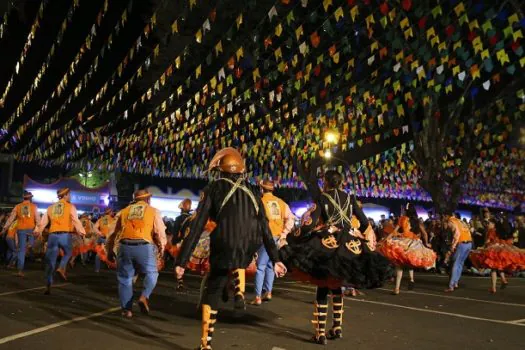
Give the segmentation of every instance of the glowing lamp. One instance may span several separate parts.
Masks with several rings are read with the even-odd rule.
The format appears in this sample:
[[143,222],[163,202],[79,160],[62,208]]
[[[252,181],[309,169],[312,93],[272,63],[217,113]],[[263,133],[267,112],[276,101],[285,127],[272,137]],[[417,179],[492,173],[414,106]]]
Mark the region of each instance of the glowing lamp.
[[339,133],[336,131],[330,130],[332,131],[327,131],[325,134],[325,141],[329,143],[333,144],[337,143],[339,137]]

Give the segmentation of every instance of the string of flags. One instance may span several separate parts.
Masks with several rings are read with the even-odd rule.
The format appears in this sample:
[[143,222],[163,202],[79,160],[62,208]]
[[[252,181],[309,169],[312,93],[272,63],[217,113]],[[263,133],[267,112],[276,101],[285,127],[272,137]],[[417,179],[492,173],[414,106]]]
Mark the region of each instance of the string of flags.
[[[453,130],[445,145],[450,150],[442,161],[443,168],[454,175],[462,165],[453,145],[461,145],[469,133],[475,134],[477,155],[467,168],[463,203],[485,203],[508,208],[523,200],[523,150],[510,143],[516,124],[523,121],[525,96],[522,85],[500,97],[506,86],[523,76],[525,65],[523,45],[524,20],[520,11],[509,4],[498,4],[488,1],[448,0],[437,3],[404,0],[372,2],[368,0],[324,0],[315,4],[306,0],[279,0],[265,8],[259,4],[260,22],[255,25],[247,22],[247,11],[242,11],[225,27],[215,22],[215,10],[203,18],[190,34],[193,39],[182,52],[171,59],[159,77],[143,88],[138,98],[131,102],[128,96],[131,86],[141,80],[155,61],[171,44],[164,39],[125,81],[117,79],[129,68],[124,61],[80,114],[55,128],[66,110],[88,85],[87,79],[52,117],[44,121],[45,108],[17,131],[16,137],[8,140],[9,148],[19,144],[32,127],[43,125],[16,155],[17,160],[48,166],[61,165],[115,169],[157,176],[200,178],[209,158],[220,148],[230,146],[239,148],[245,156],[250,174],[256,177],[270,176],[283,186],[302,187],[290,160],[298,156],[306,162],[326,146],[322,136],[328,130],[337,129],[341,136],[334,147],[337,152],[357,152],[363,148],[406,137],[428,124],[417,114],[433,105],[437,95],[442,102],[433,118],[446,118],[459,106],[472,104],[472,113],[453,121]],[[363,161],[360,172],[354,173],[358,168],[347,170],[348,185],[364,196],[429,199],[428,194],[417,184],[422,172],[409,155],[415,144],[409,142]],[[187,54],[191,48],[211,41],[209,53],[196,59]],[[186,25],[176,18],[161,24],[171,29],[167,35],[176,35]],[[67,72],[50,98],[60,95],[67,85]],[[119,84],[121,88],[112,96],[106,96],[108,85]],[[188,0],[188,6],[191,12],[201,5],[195,0]],[[94,128],[85,127],[90,120],[100,121],[101,126]],[[483,103],[488,98],[494,98],[494,104],[488,109]],[[154,30],[156,19],[152,18],[151,27],[145,27]],[[138,40],[130,50],[138,50]]]

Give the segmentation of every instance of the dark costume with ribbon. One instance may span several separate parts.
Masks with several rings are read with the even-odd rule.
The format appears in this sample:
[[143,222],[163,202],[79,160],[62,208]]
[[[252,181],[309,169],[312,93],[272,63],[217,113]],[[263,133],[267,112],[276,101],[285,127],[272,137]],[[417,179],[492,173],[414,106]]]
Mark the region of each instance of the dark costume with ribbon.
[[333,304],[334,320],[332,329],[328,333],[329,338],[342,338],[342,318],[343,308],[342,287],[343,283],[359,287],[373,288],[378,287],[391,275],[391,268],[387,259],[374,252],[375,247],[371,240],[365,239],[364,232],[369,228],[369,222],[354,197],[339,189],[331,189],[325,192],[321,191],[317,183],[316,168],[315,163],[308,172],[299,165],[298,168],[312,196],[314,204],[302,217],[300,228],[288,235],[287,243],[280,251],[283,261],[291,270],[294,277],[317,285],[316,309],[314,315],[315,334],[314,341],[325,345],[327,337],[325,333],[327,310],[327,297],[330,291],[333,296]]
[[[206,288],[202,299],[203,315],[203,329],[201,343],[201,349],[211,349],[211,341],[219,300],[228,281],[228,275],[232,270],[238,285],[243,286],[244,271],[251,263],[254,255],[263,243],[273,263],[279,262],[279,255],[270,231],[259,192],[243,178],[244,168],[237,173],[224,171],[221,166],[220,178],[212,182],[205,188],[196,212],[196,217],[191,223],[188,234],[183,241],[177,260],[177,266],[186,266],[200,238],[204,228],[209,219],[213,220],[217,225],[210,235],[210,254],[209,258],[210,270],[206,282]],[[243,300],[242,290],[236,290],[236,297],[242,296]]]

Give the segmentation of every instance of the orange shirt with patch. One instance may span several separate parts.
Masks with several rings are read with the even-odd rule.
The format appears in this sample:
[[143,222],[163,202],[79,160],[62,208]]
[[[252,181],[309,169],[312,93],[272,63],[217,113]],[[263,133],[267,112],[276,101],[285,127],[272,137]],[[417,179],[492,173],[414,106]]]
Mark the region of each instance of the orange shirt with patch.
[[50,233],[59,232],[73,232],[74,230],[73,224],[71,218],[71,211],[72,205],[64,200],[59,200],[58,202],[50,206],[47,211],[48,216],[51,223],[49,231]]
[[30,230],[34,229],[37,223],[35,215],[36,209],[36,205],[28,201],[24,201],[17,205],[16,208],[17,219],[18,225],[17,230]]
[[110,215],[106,215],[101,218],[97,222],[101,236],[106,237],[110,234],[111,228],[115,225],[116,221],[117,220]]
[[155,209],[142,200],[129,206],[122,210],[120,218],[121,222],[122,230],[120,235],[120,239],[144,240],[153,243],[153,231],[155,215]]
[[472,241],[472,238],[471,233],[468,227],[460,220],[454,217],[451,217],[450,220],[458,231],[459,233],[459,237],[458,241],[459,243]]

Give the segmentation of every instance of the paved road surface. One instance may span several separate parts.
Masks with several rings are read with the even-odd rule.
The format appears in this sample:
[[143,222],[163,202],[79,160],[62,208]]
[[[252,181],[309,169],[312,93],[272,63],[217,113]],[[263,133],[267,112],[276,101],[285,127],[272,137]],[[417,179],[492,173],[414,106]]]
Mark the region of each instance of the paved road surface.
[[[95,275],[90,267],[77,267],[70,271],[68,283],[58,283],[51,296],[43,296],[43,273],[38,265],[30,265],[25,279],[15,277],[12,271],[0,270],[0,348],[11,349],[127,349],[194,349],[198,343],[200,335],[200,324],[195,307],[200,277],[192,276],[187,277],[188,293],[177,294],[171,273],[163,272],[151,301],[152,315],[144,316],[137,312],[132,320],[121,319],[118,305],[115,272],[105,271]],[[329,342],[329,349],[387,349],[391,350],[424,349],[525,349],[525,279],[513,278],[508,288],[495,295],[488,295],[489,279],[470,277],[463,278],[463,288],[450,295],[442,292],[446,285],[447,277],[428,274],[416,276],[417,289],[413,292],[404,291],[398,296],[390,295],[390,289],[365,291],[366,295],[345,299],[344,339]],[[308,341],[312,334],[311,318],[314,287],[284,279],[277,282],[273,301],[260,307],[248,306],[248,310],[243,314],[233,312],[231,303],[224,305],[220,312],[213,343],[215,349],[259,349],[263,350],[296,349],[306,350],[323,348]]]

